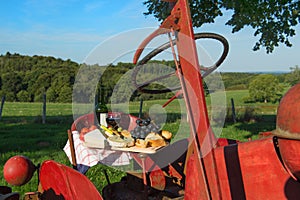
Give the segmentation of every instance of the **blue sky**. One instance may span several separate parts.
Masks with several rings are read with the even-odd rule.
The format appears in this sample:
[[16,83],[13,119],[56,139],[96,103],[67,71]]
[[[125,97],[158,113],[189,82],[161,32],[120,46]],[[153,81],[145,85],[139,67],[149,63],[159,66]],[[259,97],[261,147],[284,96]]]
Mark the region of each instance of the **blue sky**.
[[[81,64],[87,56],[97,45],[111,37],[118,34],[135,29],[140,29],[148,27],[158,27],[159,23],[151,16],[144,17],[143,13],[146,9],[141,0],[114,1],[110,0],[87,1],[71,0],[10,0],[10,1],[0,1],[0,54],[5,54],[6,52],[17,53],[25,55],[39,55],[52,56],[64,59],[71,59]],[[219,33],[228,39],[230,46],[230,51],[227,59],[220,68],[220,71],[289,71],[289,68],[300,64],[299,50],[300,48],[300,30],[299,25],[296,29],[297,35],[291,39],[293,47],[289,48],[282,45],[271,54],[266,54],[264,49],[257,52],[251,50],[258,38],[253,37],[253,30],[246,29],[234,34],[231,33],[231,27],[224,25],[231,13],[225,13],[225,16],[217,19],[216,23],[205,26],[195,32],[207,31]],[[215,57],[213,48],[203,46],[210,56]],[[140,34],[138,39],[142,41]]]

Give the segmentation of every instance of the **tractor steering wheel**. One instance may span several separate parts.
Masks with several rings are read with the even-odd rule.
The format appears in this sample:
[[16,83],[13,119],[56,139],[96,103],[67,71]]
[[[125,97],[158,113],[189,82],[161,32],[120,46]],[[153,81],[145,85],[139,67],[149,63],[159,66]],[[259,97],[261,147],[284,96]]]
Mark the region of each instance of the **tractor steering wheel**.
[[[155,56],[162,52],[163,51],[171,47],[171,46],[170,42],[168,42],[164,44],[155,49],[149,53],[142,59],[138,62],[136,67],[134,69],[132,75],[132,83],[135,87],[137,89],[141,92],[151,94],[159,94],[168,92],[176,90],[178,90],[181,88],[180,86],[166,89],[162,89],[158,90],[154,89],[147,89],[146,87],[150,85],[152,83],[156,81],[170,77],[176,75],[176,71],[172,73],[161,76],[142,83],[137,84],[137,76],[140,70],[144,64],[145,64]],[[195,40],[200,39],[213,39],[217,40],[222,43],[223,47],[223,51],[220,57],[213,65],[209,67],[205,67],[201,66],[200,68],[202,75],[203,78],[210,74],[211,73],[217,68],[218,68],[225,59],[228,53],[229,49],[229,45],[227,40],[222,36],[218,34],[212,33],[197,33],[195,35],[194,34]],[[173,40],[172,41],[173,45],[176,45],[175,39]]]

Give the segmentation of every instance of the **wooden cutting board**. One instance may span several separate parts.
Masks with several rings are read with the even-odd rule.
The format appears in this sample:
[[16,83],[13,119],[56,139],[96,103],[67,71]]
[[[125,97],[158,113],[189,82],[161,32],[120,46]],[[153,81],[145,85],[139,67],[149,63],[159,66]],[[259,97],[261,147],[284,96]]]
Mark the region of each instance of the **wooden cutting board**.
[[140,153],[153,154],[157,152],[157,150],[161,149],[161,148],[165,146],[155,147],[151,147],[143,148],[134,146],[132,147],[122,148],[114,147],[110,148],[113,150],[124,151],[133,152]]

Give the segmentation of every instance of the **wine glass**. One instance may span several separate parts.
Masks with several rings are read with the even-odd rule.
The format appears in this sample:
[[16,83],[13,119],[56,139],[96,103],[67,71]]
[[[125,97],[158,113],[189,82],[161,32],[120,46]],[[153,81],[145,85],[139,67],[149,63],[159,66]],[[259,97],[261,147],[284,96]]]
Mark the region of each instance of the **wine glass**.
[[113,128],[116,129],[118,128],[118,123],[119,123],[121,118],[121,114],[118,112],[110,112],[109,111],[108,116],[106,119],[107,124]]

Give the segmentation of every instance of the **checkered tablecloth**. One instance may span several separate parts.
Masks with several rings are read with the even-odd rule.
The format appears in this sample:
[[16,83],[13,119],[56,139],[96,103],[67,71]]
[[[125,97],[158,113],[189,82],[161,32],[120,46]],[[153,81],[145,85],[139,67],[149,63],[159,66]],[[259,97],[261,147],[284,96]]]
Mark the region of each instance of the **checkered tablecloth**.
[[[71,133],[73,134],[74,144],[75,151],[77,164],[85,165],[91,167],[96,165],[100,163],[103,164],[111,166],[115,166],[128,165],[130,161],[132,158],[128,152],[116,151],[106,149],[90,148],[85,146],[79,138],[79,134],[76,130]],[[69,139],[63,149],[72,164],[72,162],[71,153]]]

